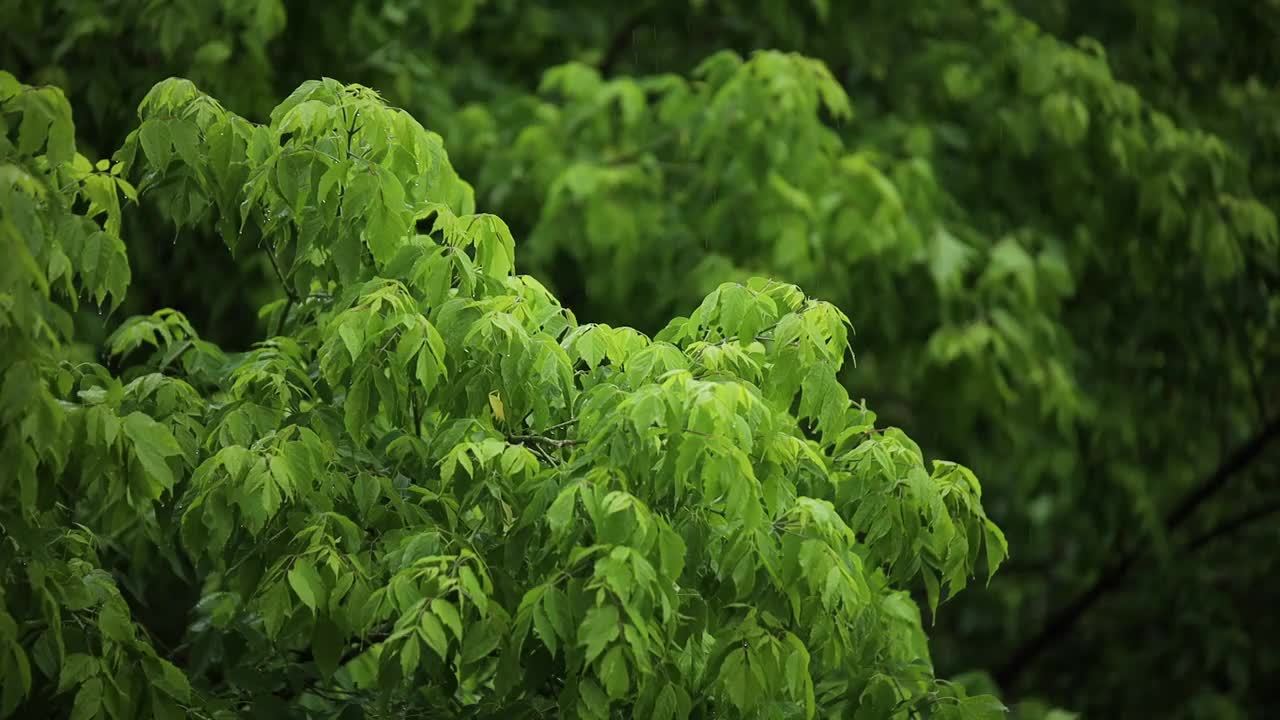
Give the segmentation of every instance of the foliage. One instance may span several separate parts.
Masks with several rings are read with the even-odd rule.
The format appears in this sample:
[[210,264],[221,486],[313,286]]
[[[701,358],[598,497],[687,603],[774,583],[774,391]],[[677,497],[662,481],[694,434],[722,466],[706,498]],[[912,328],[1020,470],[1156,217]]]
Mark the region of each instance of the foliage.
[[[1270,608],[1280,597],[1264,548],[1277,541],[1277,406],[1280,362],[1276,208],[1280,206],[1280,62],[1271,39],[1280,22],[1276,0],[1198,4],[1178,0],[795,3],[778,0],[646,0],[611,12],[595,2],[352,0],[324,11],[297,1],[201,0],[179,10],[151,1],[28,3],[0,1],[0,66],[68,91],[81,153],[107,157],[137,125],[133,110],[156,81],[188,76],[246,118],[266,122],[276,101],[310,77],[332,76],[373,87],[444,136],[460,173],[474,182],[476,203],[501,216],[520,245],[517,262],[586,322],[634,327],[655,337],[723,285],[748,287],[757,275],[795,284],[839,307],[858,327],[859,362],[839,368],[844,392],[877,408],[883,424],[909,427],[924,456],[960,458],[985,481],[984,506],[1008,533],[1018,557],[989,587],[946,603],[929,635],[939,675],[987,669],[995,678],[964,675],[966,687],[1006,697],[1020,717],[1040,718],[1059,705],[1102,716],[1230,717],[1275,714],[1267,678],[1280,672],[1280,656],[1254,640],[1280,632]],[[212,180],[178,159],[150,184],[132,170],[145,196],[120,219],[134,277],[120,310],[135,315],[173,306],[208,340],[231,352],[281,332],[281,316],[320,317],[308,284],[339,272],[325,253],[354,245],[338,207],[292,230],[293,202],[271,235],[291,284],[284,292],[255,219],[227,252],[217,218],[243,220],[228,187],[217,212],[185,203]],[[72,309],[82,357],[104,345],[116,319]],[[715,345],[709,363],[765,381]],[[219,387],[216,353],[188,369]],[[183,334],[177,315],[156,325]],[[930,600],[923,580],[913,587],[918,603]],[[427,235],[436,217],[411,219]]]
[[[924,586],[931,605],[965,587],[976,568],[992,574],[1006,555],[1005,537],[983,512],[978,481],[963,465],[925,459],[902,430],[876,427],[874,412],[851,402],[836,378],[848,348],[848,320],[839,310],[772,279],[722,285],[652,339],[632,329],[579,323],[534,278],[514,275],[514,240],[500,218],[475,212],[471,188],[453,172],[439,137],[365,88],[329,80],[305,82],[259,126],[229,112],[186,80],[164,80],[139,105],[140,124],[112,159],[92,164],[75,150],[70,109],[59,89],[25,86],[3,73],[3,238],[9,263],[4,280],[3,456],[14,471],[4,488],[1,632],[4,715],[94,717],[374,716],[759,717],[997,717],[1004,706],[934,679],[919,612],[907,589]],[[222,352],[173,309],[129,318],[105,342],[118,373],[76,349],[66,310],[85,298],[115,310],[130,279],[121,232],[121,197],[150,204],[179,228],[212,225],[233,251],[260,244],[288,295],[265,310],[279,331],[242,353]]]

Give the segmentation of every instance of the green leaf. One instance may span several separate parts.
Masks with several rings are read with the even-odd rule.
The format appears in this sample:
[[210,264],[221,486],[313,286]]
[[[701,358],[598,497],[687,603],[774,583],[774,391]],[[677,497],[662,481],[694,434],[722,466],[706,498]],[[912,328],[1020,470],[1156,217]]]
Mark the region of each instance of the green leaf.
[[808,651],[803,644],[791,636],[794,641],[789,644],[793,651],[787,656],[785,666],[785,674],[788,691],[792,698],[803,700],[805,707],[805,718],[813,718],[816,712],[816,702],[813,681],[809,671],[810,659]]
[[158,170],[164,170],[172,157],[172,142],[167,121],[155,119],[148,119],[140,127],[138,136],[148,161]]
[[200,47],[194,54],[193,59],[196,64],[213,65],[217,65],[221,64],[230,58],[232,53],[230,46],[226,43],[220,40],[211,40]]
[[325,587],[313,563],[306,558],[300,557],[294,563],[287,575],[288,582],[303,604],[313,611],[319,607],[325,595]]
[[[559,638],[544,606],[539,602],[534,602],[531,606],[533,623],[536,634],[541,638],[553,657],[559,652]],[[541,594],[545,597],[545,591]]]
[[177,667],[163,658],[157,658],[156,662],[159,669],[159,673],[149,673],[148,678],[155,687],[163,691],[175,700],[184,703],[189,702],[191,694],[191,686],[185,674]]
[[191,167],[200,167],[203,163],[200,149],[201,141],[199,129],[194,123],[184,120],[173,120],[168,125],[170,138],[180,158]]
[[365,341],[363,325],[357,325],[358,321],[354,318],[338,326],[338,333],[348,351],[353,362],[357,361],[363,349]]
[[553,535],[557,537],[562,536],[573,519],[577,496],[578,488],[577,484],[572,484],[562,489],[546,514],[547,521],[552,531]]
[[1009,709],[995,697],[991,695],[979,695],[962,699],[959,706],[961,720],[1002,720]]
[[990,520],[984,520],[983,525],[984,529],[989,581],[1006,558],[1008,554],[1008,546],[1003,531]]
[[351,161],[347,160],[342,160],[331,165],[321,177],[317,187],[317,201],[321,203],[328,202],[329,195],[333,188],[346,178],[351,166]]
[[432,650],[443,660],[447,660],[448,641],[443,627],[437,616],[431,612],[424,612],[421,617],[419,629],[423,639]]
[[269,463],[271,475],[276,485],[285,497],[292,498],[298,488],[297,471],[288,454],[282,452],[271,456]]
[[472,569],[466,565],[462,565],[459,569],[459,579],[463,589],[467,596],[477,608],[482,615],[486,614],[488,607],[488,597],[484,592],[479,580]]
[[724,686],[730,701],[744,712],[754,704],[756,695],[749,668],[749,652],[745,649],[739,649],[729,653],[722,665],[719,674],[720,681]]
[[609,715],[609,701],[607,696],[597,683],[589,678],[581,678],[578,683],[579,695],[591,717],[606,719]]
[[665,576],[672,579],[679,579],[683,572],[685,561],[686,546],[682,538],[674,531],[664,528],[659,535],[659,545],[661,569]]
[[344,407],[344,417],[346,430],[354,437],[359,438],[364,437],[368,417],[370,394],[369,382],[366,375],[360,374],[349,388]]
[[550,585],[543,595],[541,603],[547,618],[557,636],[567,641],[571,641],[573,637],[574,627],[568,599],[559,588]]
[[98,628],[104,637],[121,644],[131,643],[135,637],[134,627],[130,617],[126,613],[125,609],[116,603],[108,603],[102,607],[98,615]]
[[485,658],[497,648],[502,639],[501,635],[495,630],[493,625],[485,623],[478,626],[474,626],[467,632],[462,649],[462,661],[467,664],[478,662]]
[[368,518],[370,511],[381,494],[381,485],[378,478],[368,473],[362,473],[356,477],[354,485],[354,494],[358,508],[362,517]]
[[339,663],[346,646],[346,639],[340,629],[330,620],[326,618],[321,618],[315,624],[312,632],[311,645],[316,664],[323,678],[331,678],[338,668]]
[[[170,430],[150,417],[140,412],[134,412],[124,418],[122,426],[124,433],[131,441],[133,451],[146,472],[161,489],[167,490],[173,488],[174,478],[166,458],[181,455],[182,451]],[[158,491],[152,497],[158,497]]]
[[278,636],[293,606],[290,600],[288,589],[283,583],[275,583],[264,595],[261,602],[261,611],[268,638],[274,639]]
[[463,630],[462,621],[457,609],[453,604],[446,600],[440,598],[432,599],[431,606],[432,612],[451,630],[460,642],[463,638]]
[[653,720],[673,720],[687,717],[687,711],[682,711],[675,686],[668,683],[663,689],[654,703]]
[[610,698],[620,699],[626,696],[630,688],[630,684],[627,667],[623,651],[621,646],[615,645],[604,657],[600,664],[599,675]]
[[588,611],[578,630],[578,644],[586,648],[586,655],[583,662],[590,663],[603,652],[606,646],[620,635],[620,619],[617,609],[611,605],[593,608]]
[[99,672],[100,665],[97,658],[83,653],[72,653],[67,656],[62,665],[59,675],[58,692],[64,692],[77,685],[81,684],[91,676]]
[[97,716],[101,710],[103,690],[102,680],[95,677],[84,683],[77,692],[70,716],[70,720],[88,720]]
[[26,101],[23,111],[22,121],[19,131],[18,151],[25,155],[34,155],[45,143],[52,120],[53,110],[47,99],[37,92],[30,92],[26,97]]
[[47,160],[54,165],[61,165],[72,161],[76,153],[75,136],[75,129],[69,104],[60,90],[53,89],[56,98],[53,102],[54,107],[47,140]]
[[421,647],[416,635],[409,635],[400,649],[399,656],[403,677],[409,679],[413,677],[419,665],[420,659]]

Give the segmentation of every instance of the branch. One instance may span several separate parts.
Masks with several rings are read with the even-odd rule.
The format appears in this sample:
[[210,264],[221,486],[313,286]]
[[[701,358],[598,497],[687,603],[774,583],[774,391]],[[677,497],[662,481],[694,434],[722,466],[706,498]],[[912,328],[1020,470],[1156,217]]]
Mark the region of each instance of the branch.
[[563,439],[557,439],[541,435],[528,435],[514,434],[506,436],[508,440],[514,442],[523,444],[528,443],[538,443],[552,446],[558,448],[568,447],[582,444],[586,441]]
[[273,268],[282,287],[285,291],[291,304],[298,300],[296,294],[286,281],[273,252],[268,248],[266,252]]
[[613,68],[621,57],[622,52],[629,47],[634,34],[650,11],[650,7],[645,7],[634,14],[614,33],[599,64],[599,70],[602,76],[607,76],[612,72]]
[[1184,549],[1187,552],[1193,552],[1207,545],[1220,537],[1232,534],[1245,528],[1252,523],[1280,511],[1280,499],[1271,502],[1228,518],[1212,528],[1197,536],[1187,543]]
[[286,319],[295,301],[295,299],[291,292],[281,313],[274,335],[278,337],[282,333]]
[[[1039,656],[1070,631],[1103,596],[1121,586],[1129,570],[1145,551],[1144,543],[1140,543],[1122,555],[1104,570],[1094,583],[1067,605],[1054,614],[1036,635],[1016,649],[1007,661],[995,672],[995,679],[1000,686],[1008,688],[1016,682],[1022,673]],[[1274,417],[1261,430],[1224,460],[1218,468],[1178,504],[1165,520],[1166,531],[1173,531],[1183,524],[1197,508],[1225,486],[1232,476],[1249,466],[1280,433],[1280,417]]]
[[1170,513],[1166,523],[1169,530],[1173,530],[1182,524],[1194,511],[1201,504],[1222,488],[1234,474],[1245,468],[1257,458],[1270,442],[1280,435],[1280,416],[1276,416],[1266,423],[1258,433],[1228,457],[1211,476],[1207,478]]
[[570,426],[578,421],[578,417],[572,417],[572,418],[550,426],[545,429],[544,432],[548,432]]

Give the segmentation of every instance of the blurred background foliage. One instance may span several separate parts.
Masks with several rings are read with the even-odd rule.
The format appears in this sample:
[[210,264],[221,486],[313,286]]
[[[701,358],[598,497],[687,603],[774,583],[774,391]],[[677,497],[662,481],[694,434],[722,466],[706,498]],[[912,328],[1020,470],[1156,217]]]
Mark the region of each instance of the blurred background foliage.
[[[440,134],[481,208],[506,218],[521,245],[519,271],[536,275],[583,319],[657,330],[663,318],[687,313],[718,283],[755,274],[774,275],[838,305],[855,321],[857,365],[846,384],[891,423],[909,426],[928,454],[965,461],[984,479],[987,510],[1007,532],[1013,559],[991,586],[948,602],[932,642],[938,667],[977,687],[996,684],[1018,717],[1126,717],[1263,718],[1280,712],[1266,679],[1280,677],[1280,653],[1264,640],[1280,637],[1279,523],[1280,247],[1275,214],[1280,188],[1280,0],[1034,0],[864,0],[653,0],[614,5],[578,0],[350,0],[319,5],[292,0],[49,0],[0,0],[0,64],[28,82],[59,85],[73,102],[81,151],[95,160],[121,145],[142,94],[164,76],[187,76],[235,111],[257,120],[302,80],[322,76],[366,84]],[[79,318],[82,337],[101,337],[120,316],[166,305],[184,311],[207,339],[243,349],[266,332],[252,310],[279,293],[265,256],[234,263],[210,227],[205,241],[177,244],[167,223],[133,212],[125,229],[136,279],[123,310],[105,321],[90,310]]]

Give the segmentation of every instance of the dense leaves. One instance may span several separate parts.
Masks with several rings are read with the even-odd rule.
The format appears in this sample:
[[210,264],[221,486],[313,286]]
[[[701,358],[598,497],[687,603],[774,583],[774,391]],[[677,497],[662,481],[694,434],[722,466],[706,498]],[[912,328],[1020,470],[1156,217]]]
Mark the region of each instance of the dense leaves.
[[[838,309],[774,279],[723,285],[652,339],[631,329],[580,323],[533,278],[513,274],[515,245],[503,221],[475,211],[471,188],[453,172],[439,138],[366,88],[325,80],[304,83],[259,126],[235,115],[184,79],[161,82],[140,103],[140,124],[113,159],[93,165],[75,151],[64,95],[1,75],[5,119],[3,225],[10,265],[5,277],[4,458],[13,471],[3,487],[3,714],[90,717],[286,715],[660,717],[1000,716],[1000,702],[937,681],[911,588],[924,587],[931,606],[963,588],[980,567],[988,578],[1008,553],[1004,535],[983,513],[979,483],[968,468],[925,458],[913,441],[850,399],[836,378],[847,356],[849,321]],[[128,319],[105,342],[115,371],[76,351],[64,308],[87,297],[116,306],[130,278],[120,233],[121,196],[151,204],[177,227],[214,227],[232,251],[261,245],[287,295],[267,310],[279,331],[243,353],[222,352],[173,309]]]
[[[1255,639],[1280,634],[1270,548],[1277,542],[1280,356],[1276,210],[1280,205],[1279,7],[1274,1],[1072,0],[899,1],[649,0],[616,8],[595,2],[499,0],[315,3],[203,0],[176,7],[144,0],[0,3],[0,66],[42,89],[14,96],[4,126],[19,158],[47,152],[59,162],[84,153],[64,205],[94,218],[58,234],[67,244],[44,263],[44,245],[28,251],[49,280],[52,304],[13,294],[64,339],[55,355],[18,341],[10,419],[38,435],[31,374],[54,357],[97,361],[125,381],[140,363],[198,392],[266,393],[299,411],[331,387],[342,425],[428,423],[424,403],[387,406],[384,397],[407,381],[436,398],[457,380],[458,346],[497,363],[453,412],[488,416],[502,437],[530,436],[580,414],[542,406],[564,392],[561,365],[542,356],[544,331],[568,353],[575,373],[685,371],[748,381],[772,404],[799,382],[790,410],[819,444],[835,421],[824,398],[864,400],[920,443],[919,455],[960,459],[985,481],[984,506],[1008,533],[1017,557],[993,582],[943,603],[929,633],[938,671],[976,692],[1000,694],[1021,718],[1054,717],[1055,704],[1098,716],[1243,717],[1278,713],[1267,679],[1280,673],[1280,656]],[[953,575],[940,557],[904,558],[892,541],[939,542],[907,521],[875,539],[857,514],[934,503],[911,483],[828,497],[890,579],[926,608]],[[457,339],[439,319],[405,320],[407,296],[432,308],[451,296],[545,295],[544,287],[584,322],[529,300],[511,301],[532,346],[507,322]],[[439,160],[440,138],[404,145],[400,113],[363,127],[340,85],[298,85],[325,75],[373,88],[443,137],[467,187]],[[839,364],[837,387],[804,368],[831,361],[797,342],[837,309],[857,324],[858,361]],[[514,444],[554,456],[585,451],[580,422]],[[266,410],[244,409],[229,442],[247,447],[275,422]],[[774,293],[791,282],[832,304],[798,312]],[[823,451],[847,469],[881,462],[837,444]],[[538,280],[517,293],[502,281],[507,261]],[[5,271],[44,293],[28,266],[11,262]],[[936,484],[966,481],[929,464],[923,468]],[[183,84],[153,85],[173,75],[190,79],[224,106]],[[480,460],[471,450],[453,461],[459,478]],[[190,476],[165,455],[176,484]],[[503,424],[542,411],[530,426]],[[375,277],[400,283],[354,289]],[[411,168],[431,183],[402,182]]]

